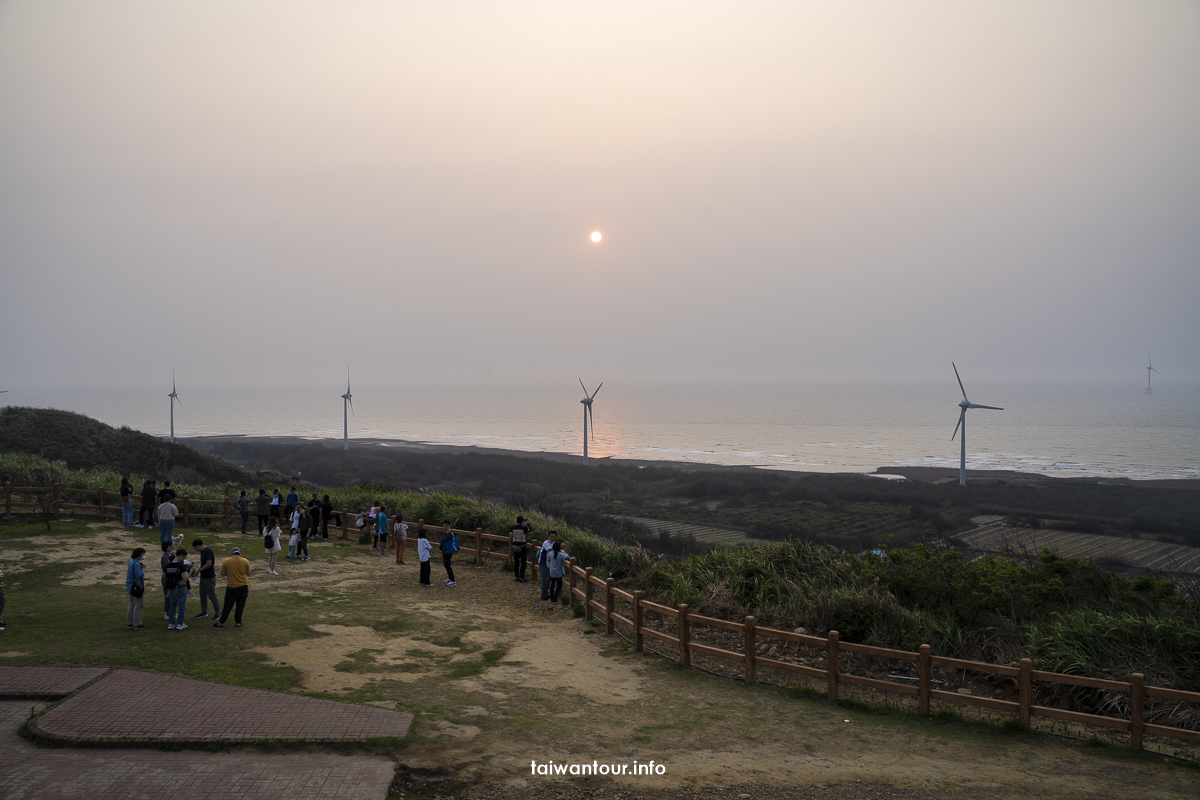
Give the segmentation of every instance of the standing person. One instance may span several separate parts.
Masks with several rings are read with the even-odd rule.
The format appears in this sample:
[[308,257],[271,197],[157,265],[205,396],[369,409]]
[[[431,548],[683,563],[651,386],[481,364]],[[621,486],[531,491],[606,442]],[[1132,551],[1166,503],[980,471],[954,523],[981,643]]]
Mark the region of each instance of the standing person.
[[220,613],[220,608],[215,588],[216,579],[215,566],[215,554],[211,547],[206,546],[200,538],[193,540],[193,546],[198,549],[200,563],[198,577],[199,576],[201,613],[196,615],[196,619],[208,618],[207,606],[210,599],[213,607],[213,617],[218,617]]
[[248,596],[249,576],[252,568],[250,562],[240,555],[240,548],[234,547],[230,550],[231,555],[223,560],[220,570],[222,574],[226,576],[227,584],[224,599],[223,611],[219,619],[214,623],[214,627],[223,628],[230,614],[231,609],[235,609],[234,619],[236,627],[241,627],[243,613]]
[[300,509],[293,507],[288,507],[292,509],[288,518],[291,531],[295,532],[299,531]]
[[549,600],[550,573],[547,567],[547,554],[553,547],[557,539],[557,531],[551,530],[547,535],[547,539],[542,543],[538,561],[541,578],[541,600]]
[[404,522],[400,513],[398,511],[393,534],[393,545],[396,557],[395,564],[404,565],[404,557],[406,550],[408,526]]
[[123,476],[121,480],[120,491],[120,498],[122,513],[122,524],[126,526],[131,526],[134,522],[134,518],[132,502],[132,486],[129,481],[127,476]]
[[376,524],[378,535],[380,554],[381,557],[386,557],[388,545],[388,536],[390,528],[390,522],[386,514],[386,506],[380,505],[376,520]]
[[281,509],[281,495],[279,489],[275,488],[269,506],[269,516],[281,519],[280,513]]
[[189,588],[189,566],[185,562],[187,551],[181,548],[175,551],[174,558],[164,566],[164,584],[168,597],[168,630],[176,629],[180,630],[188,628],[185,622],[186,604]]
[[366,523],[372,536],[372,551],[378,550],[378,530],[376,523],[379,510],[379,501],[377,500],[371,507],[369,511],[369,515]]
[[511,530],[512,542],[513,569],[515,582],[525,582],[525,576],[527,564],[527,536],[529,529],[523,516],[518,516],[514,525]]
[[154,510],[157,498],[157,493],[154,487],[154,481],[145,480],[140,494],[141,502],[136,527],[150,527],[154,521]]
[[459,549],[459,544],[449,520],[444,520],[442,535],[439,541],[439,546],[442,552],[443,563],[448,576],[444,582],[446,586],[451,587],[456,586],[452,564],[452,557]]
[[431,545],[427,538],[425,530],[422,527],[418,532],[417,548],[420,565],[419,582],[422,586],[431,587],[430,571]]
[[319,539],[320,535],[320,500],[317,499],[317,493],[313,491],[312,498],[307,502],[308,510],[308,514],[312,519],[312,535],[313,539]]
[[169,620],[170,598],[166,584],[166,567],[172,561],[174,548],[172,540],[160,542],[160,546],[162,553],[160,560],[161,577],[160,582],[164,598],[164,620]]
[[297,524],[297,532],[299,536],[296,552],[296,557],[299,561],[301,550],[304,554],[303,561],[309,561],[310,559],[308,548],[309,537],[312,531],[312,518],[306,507],[299,507],[297,510],[298,517]]
[[240,515],[241,519],[241,534],[246,535],[250,514],[251,501],[245,490],[242,490],[236,504],[236,508]]
[[294,486],[292,486],[286,498],[286,516],[290,519],[294,513],[296,508],[299,504],[299,497]]
[[321,526],[321,534],[324,539],[328,539],[328,527],[329,523],[333,517],[333,507],[329,495],[325,494],[320,506]]
[[561,543],[555,541],[547,555],[547,570],[550,576],[550,600],[552,604],[557,603],[562,590],[562,580],[566,571],[569,554],[561,550]]
[[143,563],[147,551],[143,548],[139,547],[132,550],[131,559],[127,567],[126,586],[128,598],[127,619],[127,629],[134,630],[144,630],[148,627],[143,625],[141,620],[143,607],[145,588],[145,575]]
[[[269,560],[268,574],[275,575],[279,575],[275,570],[278,554],[281,548],[279,540],[283,533],[278,526],[278,522],[276,517],[270,517],[268,521],[267,532],[264,536],[264,546],[268,554]],[[228,596],[225,602],[228,603]],[[224,607],[228,610],[228,606]]]
[[169,498],[158,507],[158,515],[160,535],[160,541],[170,541],[173,536],[176,516],[178,515],[178,509]]
[[163,488],[157,492],[158,505],[160,505],[164,502],[172,502],[177,496],[175,492],[171,487],[171,481],[165,480],[163,484]]
[[298,530],[293,530],[290,535],[289,542],[289,549],[286,557],[289,561],[294,558],[299,541],[299,534]]
[[259,493],[255,500],[257,520],[258,524],[258,533],[260,536],[264,535],[270,512],[270,507],[271,499],[262,487]]

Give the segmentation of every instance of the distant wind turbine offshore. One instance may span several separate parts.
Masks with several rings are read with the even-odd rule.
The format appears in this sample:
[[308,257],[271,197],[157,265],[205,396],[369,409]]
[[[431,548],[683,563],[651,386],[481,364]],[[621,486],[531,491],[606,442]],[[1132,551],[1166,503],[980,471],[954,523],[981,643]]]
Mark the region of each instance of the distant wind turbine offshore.
[[959,481],[960,485],[966,486],[966,475],[965,414],[968,409],[979,408],[995,410],[1004,410],[1003,408],[971,403],[968,399],[960,377],[957,371],[956,365],[951,362],[964,399],[958,404],[960,408],[960,417],[952,438],[952,442],[960,427],[962,431],[960,442],[961,447],[960,454],[960,472]]
[[353,410],[352,401],[352,396],[350,386],[349,366],[347,372],[347,390],[341,397],[344,402],[344,450],[348,452],[348,414]]
[[602,386],[603,382],[598,386],[596,390],[589,394],[580,377],[579,382],[585,394],[585,398],[579,401],[584,405],[583,453],[583,462],[586,466],[588,462],[588,427],[590,422],[592,426],[592,433],[594,439],[594,420],[592,416],[592,404],[594,398]]
[[172,391],[168,396],[170,399],[170,441],[175,443],[174,424],[174,405],[177,401],[182,405],[177,395],[174,371],[172,369]]
[[1151,378],[1151,372],[1157,373],[1158,371],[1152,367],[1152,360],[1148,352],[1147,381],[1147,386],[1145,390],[1145,395],[1152,395]]

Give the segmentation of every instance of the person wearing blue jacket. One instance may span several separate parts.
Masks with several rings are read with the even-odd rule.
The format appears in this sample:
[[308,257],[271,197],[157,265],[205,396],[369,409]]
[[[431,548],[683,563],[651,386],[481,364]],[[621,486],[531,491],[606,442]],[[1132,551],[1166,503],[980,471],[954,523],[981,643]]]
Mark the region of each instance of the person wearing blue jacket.
[[127,629],[134,630],[145,630],[146,627],[141,621],[145,589],[145,575],[142,563],[146,552],[145,548],[137,547],[132,552],[130,561],[127,566],[126,587],[128,598],[127,623]]

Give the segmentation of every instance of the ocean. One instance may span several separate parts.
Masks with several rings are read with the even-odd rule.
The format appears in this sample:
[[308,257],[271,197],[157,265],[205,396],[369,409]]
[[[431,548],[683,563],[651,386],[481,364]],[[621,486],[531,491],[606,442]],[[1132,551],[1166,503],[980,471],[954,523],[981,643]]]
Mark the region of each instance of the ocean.
[[[958,418],[959,387],[951,380],[941,384],[704,385],[672,386],[605,384],[594,401],[595,437],[589,444],[590,456],[675,461],[828,472],[869,472],[881,466],[958,467],[959,444],[950,438]],[[1059,476],[1109,476],[1142,479],[1200,479],[1200,386],[1163,383],[1148,397],[1142,384],[1134,383],[971,383],[971,401],[1004,407],[1005,411],[973,410],[967,414],[968,469],[1003,469]],[[356,385],[349,436],[531,451],[582,453],[582,391],[568,380],[559,385]],[[181,404],[175,408],[175,436],[242,435],[342,438],[342,388],[335,379],[328,384],[286,388],[178,385]],[[66,387],[15,391],[1,399],[12,404],[62,408],[165,437],[169,428],[169,384],[160,388]]]

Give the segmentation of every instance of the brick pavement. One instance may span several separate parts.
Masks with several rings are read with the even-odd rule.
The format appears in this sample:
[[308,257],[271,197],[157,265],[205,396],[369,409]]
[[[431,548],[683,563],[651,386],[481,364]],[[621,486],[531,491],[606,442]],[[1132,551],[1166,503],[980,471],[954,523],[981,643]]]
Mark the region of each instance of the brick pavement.
[[81,686],[105,673],[108,669],[86,667],[0,666],[0,699],[54,699],[64,697]]
[[170,744],[197,745],[220,741],[247,742],[261,740],[324,742],[357,741],[380,737],[404,737],[412,721],[413,715],[379,708],[129,670],[115,670],[37,719],[31,726],[40,737],[58,743],[97,746],[126,746]]
[[113,749],[39,748],[20,738],[16,731],[31,709],[28,702],[0,702],[0,797],[8,800],[157,800],[168,797],[174,800],[297,800],[383,800],[394,774],[394,764],[385,759],[363,756],[343,756],[320,753],[269,753],[256,750],[241,753],[170,752],[142,749]]

